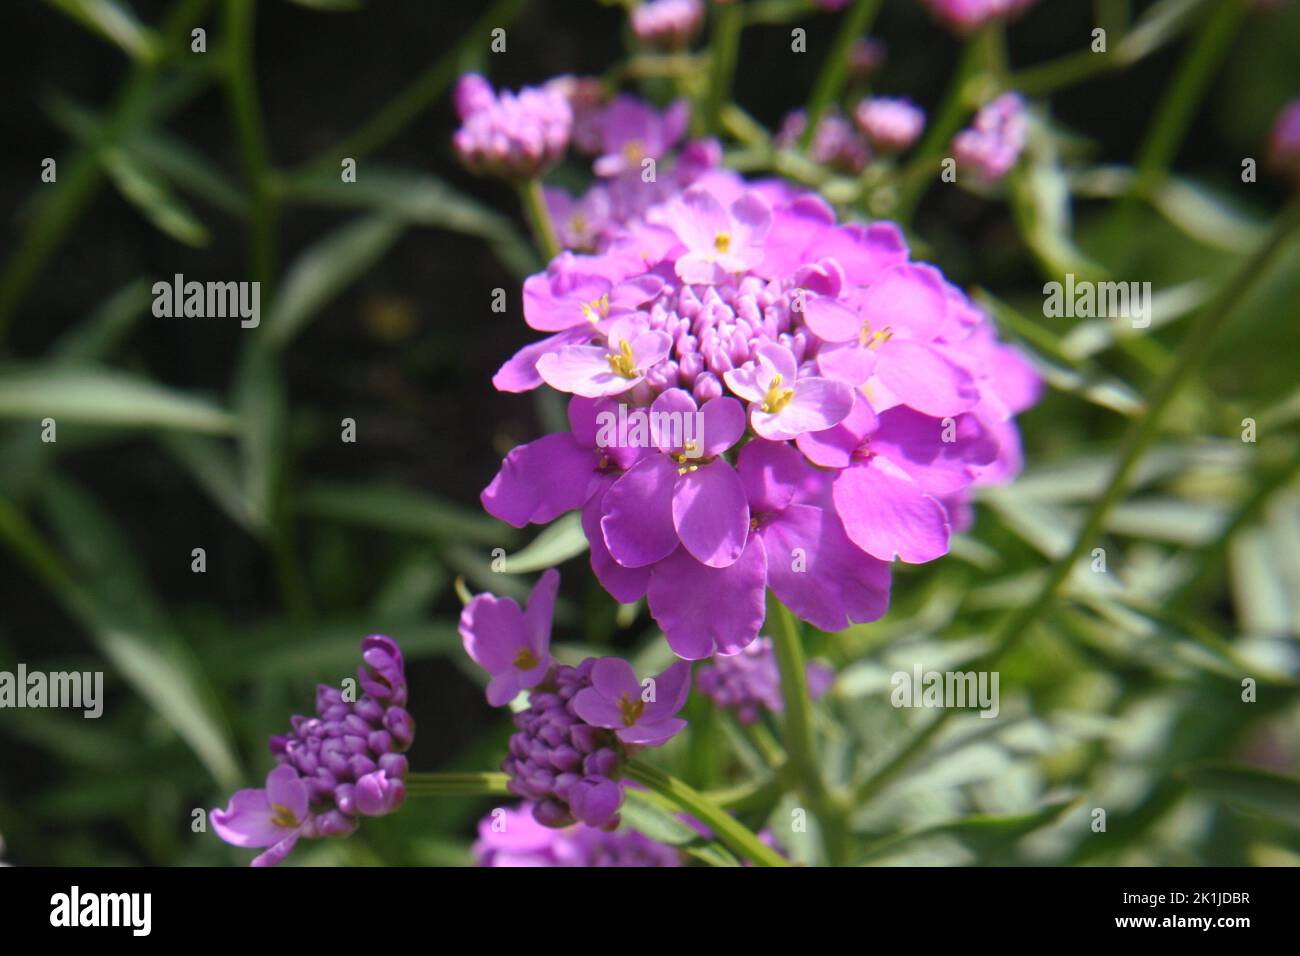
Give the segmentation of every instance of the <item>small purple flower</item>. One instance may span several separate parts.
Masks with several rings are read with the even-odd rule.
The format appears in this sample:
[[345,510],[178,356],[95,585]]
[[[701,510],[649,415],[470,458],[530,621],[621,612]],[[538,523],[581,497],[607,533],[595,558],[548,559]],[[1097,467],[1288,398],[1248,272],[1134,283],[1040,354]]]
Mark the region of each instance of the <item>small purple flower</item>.
[[793,352],[780,344],[766,344],[757,349],[757,359],[725,374],[724,379],[733,392],[750,402],[749,413],[750,424],[758,435],[773,441],[797,438],[805,433],[822,431],[835,426],[847,416],[853,405],[852,388],[843,382],[808,374],[801,376]]
[[702,0],[650,0],[634,7],[629,15],[633,33],[639,40],[666,50],[681,50],[688,46],[698,32],[703,21],[704,9]]
[[268,772],[265,789],[245,789],[234,793],[226,810],[214,809],[210,815],[214,831],[225,842],[241,847],[271,847],[252,861],[253,866],[271,866],[283,860],[299,839],[308,817],[308,788],[293,767],[282,765]]
[[238,790],[225,810],[211,810],[214,830],[221,839],[239,847],[270,847],[251,862],[255,866],[272,866],[283,860],[300,838],[345,836],[357,829],[359,816],[382,816],[398,810],[404,801],[407,763],[404,753],[414,740],[414,722],[405,708],[407,697],[403,658],[396,642],[384,635],[371,635],[362,642],[362,663],[357,670],[357,685],[363,692],[358,700],[324,684],[317,687],[315,718],[291,717],[292,733],[273,736],[268,743],[278,765],[267,775],[265,788]]
[[628,662],[615,658],[604,658],[596,661],[591,674],[592,686],[579,691],[573,700],[575,713],[591,725],[613,730],[620,741],[626,744],[660,747],[686,726],[686,721],[675,716],[685,703],[690,687],[690,664],[681,660],[642,687]]
[[517,808],[499,808],[481,821],[473,851],[481,867],[677,867],[683,864],[682,853],[673,847],[655,841],[634,830],[620,828],[611,832],[579,824],[557,829],[537,822],[531,806],[525,803]]
[[1005,93],[979,110],[971,126],[958,134],[951,143],[959,171],[963,168],[972,168],[980,180],[986,183],[995,183],[1004,177],[1016,163],[1025,145],[1027,132],[1024,101],[1017,93]]
[[498,598],[490,594],[478,594],[462,610],[459,627],[466,653],[492,676],[486,694],[489,705],[500,706],[507,704],[523,690],[537,686],[547,674],[552,662],[549,650],[551,624],[560,575],[552,568],[540,577],[523,612],[512,598]]
[[562,157],[569,145],[574,115],[567,99],[557,88],[524,88],[516,94],[505,92],[495,96],[481,75],[467,74],[459,82],[453,97],[463,124],[453,137],[453,144],[463,164],[472,172],[509,179],[530,179],[538,176]]
[[632,96],[620,95],[601,113],[601,155],[594,161],[593,170],[598,176],[613,177],[628,174],[640,176],[644,159],[658,160],[675,146],[685,132],[689,119],[689,104],[684,100],[676,101],[662,113],[644,101]]
[[[710,698],[716,707],[734,712],[740,724],[749,725],[758,721],[763,711],[779,713],[783,710],[779,673],[771,640],[760,636],[739,654],[727,656],[716,655],[696,672],[696,684],[699,690]],[[810,697],[815,700],[824,695],[834,681],[834,672],[824,664],[812,661],[805,667]]]
[[672,227],[688,251],[676,261],[676,275],[685,282],[707,284],[723,281],[728,275],[743,272],[758,264],[762,257],[762,245],[770,227],[772,216],[770,206],[758,194],[748,193],[737,199],[728,210],[708,191],[692,188],[671,208]]
[[555,389],[589,398],[598,398],[617,395],[630,390],[644,379],[649,369],[668,356],[672,341],[664,332],[651,329],[647,321],[638,314],[617,319],[610,327],[603,344],[591,345],[570,345],[544,355],[537,361],[536,368],[542,380]]
[[925,113],[908,99],[885,97],[875,97],[862,100],[854,109],[854,120],[877,151],[884,153],[896,153],[907,149],[920,137],[925,125]]

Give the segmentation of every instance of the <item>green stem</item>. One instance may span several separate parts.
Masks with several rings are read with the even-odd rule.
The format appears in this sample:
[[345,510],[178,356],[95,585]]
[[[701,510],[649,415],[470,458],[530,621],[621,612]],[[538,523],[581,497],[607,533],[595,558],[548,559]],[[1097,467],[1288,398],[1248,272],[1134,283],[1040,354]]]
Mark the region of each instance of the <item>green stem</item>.
[[769,626],[777,661],[782,696],[785,745],[788,765],[803,797],[818,820],[827,861],[832,865],[843,865],[848,854],[846,813],[844,807],[839,806],[827,786],[817,760],[811,701],[808,689],[805,658],[794,615],[772,594],[768,601],[768,620],[774,619],[774,627]]
[[1185,137],[1196,112],[1219,65],[1228,53],[1239,26],[1247,11],[1247,5],[1229,0],[1220,0],[1214,12],[1206,19],[1166,91],[1135,161],[1136,176],[1124,198],[1118,203],[1110,218],[1108,233],[1113,249],[1126,236],[1131,235],[1137,200],[1148,195],[1163,179]]
[[914,156],[902,172],[898,201],[893,212],[894,218],[903,223],[909,221],[916,207],[933,181],[939,161],[972,109],[965,93],[971,81],[979,72],[984,61],[986,30],[970,38],[965,45],[955,73],[939,109],[929,123],[924,137]]
[[[1043,612],[1048,608],[1080,558],[1094,546],[1112,509],[1122,498],[1134,468],[1157,437],[1159,422],[1180,388],[1203,362],[1216,336],[1300,224],[1300,199],[1284,210],[1273,231],[1199,315],[1185,335],[1169,367],[1151,389],[1145,414],[1132,422],[1121,441],[1110,477],[1102,494],[1093,501],[1068,553],[1050,565],[1035,595],[1007,616],[994,634],[991,650],[970,665],[972,671],[989,670],[1025,637]],[[862,803],[877,793],[918,754],[956,711],[943,709],[873,775],[855,788],[855,800]]]
[[459,773],[409,773],[406,778],[407,794],[413,796],[444,796],[505,795],[510,793],[507,786],[508,777],[505,773],[489,772],[463,772]]
[[561,249],[546,205],[540,179],[532,179],[519,183],[518,189],[522,205],[533,232],[535,241],[540,251],[548,262],[560,253]]
[[851,11],[844,17],[840,30],[816,80],[805,111],[806,124],[800,139],[800,148],[806,151],[811,143],[818,124],[825,113],[838,97],[844,84],[854,42],[866,33],[880,8],[882,0],[857,0]]
[[723,105],[730,100],[741,35],[744,24],[743,5],[739,2],[714,5],[710,52],[709,79],[695,131],[697,135],[715,135],[719,130],[719,124]]
[[641,784],[667,800],[712,830],[718,839],[733,851],[746,857],[759,866],[789,866],[788,861],[760,841],[754,833],[702,794],[678,779],[650,765],[634,760],[626,764],[625,773],[627,778]]
[[276,246],[273,177],[257,93],[253,46],[255,8],[253,0],[227,0],[225,11],[225,27],[228,38],[226,81],[227,98],[241,152],[250,197],[249,220],[250,267],[254,280],[261,282],[261,295],[265,301],[271,297],[275,272]]

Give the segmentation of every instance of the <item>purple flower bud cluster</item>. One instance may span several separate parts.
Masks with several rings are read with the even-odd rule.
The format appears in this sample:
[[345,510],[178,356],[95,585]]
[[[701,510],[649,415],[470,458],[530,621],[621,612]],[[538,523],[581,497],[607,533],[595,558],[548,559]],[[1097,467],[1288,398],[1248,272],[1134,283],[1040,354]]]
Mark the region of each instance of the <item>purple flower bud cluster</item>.
[[666,50],[681,50],[688,46],[699,30],[703,20],[704,10],[702,0],[651,0],[635,6],[630,13],[630,22],[633,33],[639,40]]
[[549,86],[539,88],[525,87],[516,94],[507,91],[495,94],[485,79],[477,74],[467,74],[460,79],[453,98],[463,126],[453,136],[453,144],[463,164],[474,173],[515,180],[534,178],[558,161],[567,150],[572,133],[573,113],[568,99],[560,88]]
[[414,740],[414,722],[406,708],[407,695],[403,659],[397,643],[384,635],[371,635],[362,642],[363,663],[357,670],[360,699],[351,700],[336,688],[318,685],[315,717],[292,716],[290,734],[271,736],[269,744],[278,766],[268,775],[266,789],[238,791],[227,809],[211,811],[215,831],[223,840],[238,846],[272,847],[252,862],[256,865],[273,865],[285,857],[299,837],[313,838],[348,835],[357,828],[360,816],[384,816],[403,805],[408,764],[404,753]]
[[888,97],[872,97],[859,102],[854,111],[854,121],[878,152],[887,153],[901,152],[913,145],[920,136],[925,126],[925,113],[908,99]]
[[932,15],[956,33],[966,35],[995,20],[1008,19],[1021,13],[1034,4],[1037,0],[921,0]]
[[[849,121],[833,112],[821,117],[809,147],[809,154],[816,163],[847,173],[855,174],[861,172],[871,160],[871,152],[866,142]],[[795,146],[803,134],[807,124],[807,117],[801,109],[786,115],[775,139],[776,145],[781,148],[790,148]]]
[[1001,179],[1014,167],[1026,143],[1027,125],[1024,100],[1016,93],[1005,93],[980,109],[970,127],[962,131],[954,138],[952,146],[959,172],[964,168],[973,169],[980,180],[986,183],[994,183]]
[[625,757],[612,730],[589,725],[574,709],[574,699],[580,690],[590,687],[594,659],[588,659],[577,667],[556,664],[546,679],[531,693],[529,708],[514,715],[517,731],[509,740],[509,755],[501,767],[510,777],[509,790],[533,803],[532,813],[538,822],[548,827],[561,827],[579,821],[593,827],[609,829],[617,828],[623,795],[617,778]]
[[683,864],[682,854],[676,848],[657,842],[634,830],[621,829],[610,831],[579,825],[562,828],[549,827],[538,823],[531,807],[525,804],[517,808],[499,808],[479,823],[479,838],[472,850],[480,866],[489,867],[677,867]]
[[[758,721],[764,711],[779,712],[783,709],[779,673],[772,644],[769,638],[759,637],[738,654],[728,656],[716,655],[697,671],[696,687],[712,700],[716,707],[734,712],[738,721],[745,726]],[[810,662],[806,669],[810,698],[817,699],[828,690],[834,679],[834,672],[822,663]]]

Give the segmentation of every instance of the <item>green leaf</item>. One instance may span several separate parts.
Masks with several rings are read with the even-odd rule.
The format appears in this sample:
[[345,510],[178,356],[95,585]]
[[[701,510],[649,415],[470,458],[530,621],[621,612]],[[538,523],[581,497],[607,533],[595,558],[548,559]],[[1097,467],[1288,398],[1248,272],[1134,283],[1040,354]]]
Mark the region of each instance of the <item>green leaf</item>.
[[170,432],[159,437],[164,449],[191,474],[197,483],[230,518],[246,529],[260,532],[265,529],[266,514],[257,513],[241,481],[235,456],[227,444],[207,436]]
[[1076,799],[1056,802],[1027,814],[1007,816],[977,815],[944,822],[883,839],[868,847],[858,862],[864,863],[893,854],[922,841],[943,836],[957,839],[981,860],[1006,851],[1022,838],[1033,832],[1056,822],[1080,802]]
[[509,543],[514,534],[498,522],[457,504],[395,484],[319,482],[308,486],[297,498],[297,506],[302,512],[343,522],[405,534],[432,538],[440,540],[500,545]]
[[194,247],[203,247],[210,243],[210,235],[207,229],[182,199],[174,194],[161,178],[135,160],[121,147],[109,147],[100,152],[100,158],[109,177],[123,197],[140,211],[160,231],[182,243]]
[[371,268],[401,235],[405,227],[401,220],[389,214],[374,214],[355,220],[329,234],[300,254],[288,270],[268,316],[266,334],[271,344],[284,348],[317,313],[344,289]]
[[0,417],[40,421],[47,417],[63,422],[126,427],[155,427],[214,434],[227,434],[235,431],[236,419],[219,407],[129,374],[87,365],[58,364],[54,365],[11,364],[0,367]]
[[1193,789],[1215,800],[1250,813],[1265,816],[1300,830],[1300,780],[1252,767],[1204,766],[1185,770],[1182,775]]
[[151,59],[157,52],[157,39],[148,28],[141,24],[129,7],[115,0],[46,0],[54,7],[119,47],[133,59]]
[[588,542],[582,528],[580,512],[571,512],[558,519],[540,533],[525,547],[515,554],[506,556],[502,572],[516,574],[529,573],[554,567],[588,550]]
[[625,824],[658,842],[674,846],[683,846],[700,839],[700,834],[668,811],[654,795],[646,791],[629,788],[625,791],[627,798],[620,812],[620,817]]

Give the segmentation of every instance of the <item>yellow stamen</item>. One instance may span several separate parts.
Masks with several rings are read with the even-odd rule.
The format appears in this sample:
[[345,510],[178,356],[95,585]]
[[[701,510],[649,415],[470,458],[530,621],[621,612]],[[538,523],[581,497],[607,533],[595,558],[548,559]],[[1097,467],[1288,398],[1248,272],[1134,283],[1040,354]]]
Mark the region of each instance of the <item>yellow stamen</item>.
[[645,708],[645,702],[638,697],[630,700],[628,694],[624,693],[618,702],[618,706],[624,725],[628,727],[635,725]]
[[721,232],[716,235],[714,244],[717,252],[725,255],[729,250],[731,242],[731,237],[729,232]]
[[779,372],[772,379],[761,407],[762,411],[773,414],[779,413],[791,401],[795,394],[793,389],[782,389],[783,377]]
[[620,352],[616,354],[611,353],[607,357],[612,371],[621,376],[628,379],[636,378],[638,374],[636,368],[631,346],[626,340],[621,340],[620,345]]
[[280,827],[297,827],[298,821],[291,810],[279,804],[271,804],[271,808],[273,812],[272,821],[273,825]]
[[584,316],[589,323],[596,324],[608,315],[609,307],[609,302],[608,293],[598,298],[582,304],[581,308]]
[[646,157],[644,144],[638,140],[631,140],[625,144],[622,151],[625,158],[632,164],[638,164]]
[[522,647],[516,654],[513,660],[513,665],[518,669],[522,671],[530,670],[534,668],[538,665],[539,661],[538,657],[534,654],[530,648]]

